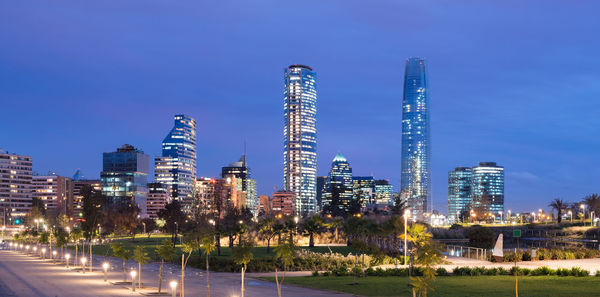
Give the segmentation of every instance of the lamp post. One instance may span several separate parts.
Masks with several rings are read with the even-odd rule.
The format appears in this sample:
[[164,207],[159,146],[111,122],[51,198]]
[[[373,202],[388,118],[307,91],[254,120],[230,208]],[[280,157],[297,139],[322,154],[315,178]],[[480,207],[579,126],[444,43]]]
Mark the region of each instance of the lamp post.
[[45,256],[46,248],[42,248],[41,251],[43,261],[44,259],[45,261]]
[[103,267],[104,275],[104,282],[107,282],[107,272],[109,268],[109,264],[108,262],[104,262],[102,266]]
[[82,269],[82,273],[85,274],[85,265],[87,261],[87,258],[86,257],[82,257],[81,259]]
[[66,268],[69,269],[69,263],[70,255],[68,252],[65,256],[66,264]]
[[177,285],[177,281],[173,280],[172,280],[169,285],[170,285],[171,289],[172,297],[176,297]]
[[55,250],[52,251],[52,256],[53,264],[56,264],[56,259],[57,251]]
[[34,246],[32,250],[33,250],[33,255],[35,256],[36,253],[37,255],[37,246]]
[[408,250],[407,241],[407,231],[408,217],[410,214],[410,212],[407,208],[404,212],[404,263],[406,266],[407,262],[407,248]]
[[572,223],[573,222],[572,211],[570,210],[569,209],[568,213],[570,217],[570,222]]
[[500,223],[503,224],[504,223],[503,212],[504,211],[501,211],[499,212],[500,216]]
[[132,281],[132,291],[135,292],[135,278],[137,274],[136,270],[132,269],[130,273]]
[[583,224],[585,227],[585,213],[586,215],[585,210],[585,204],[581,204],[580,207],[582,209],[583,215]]

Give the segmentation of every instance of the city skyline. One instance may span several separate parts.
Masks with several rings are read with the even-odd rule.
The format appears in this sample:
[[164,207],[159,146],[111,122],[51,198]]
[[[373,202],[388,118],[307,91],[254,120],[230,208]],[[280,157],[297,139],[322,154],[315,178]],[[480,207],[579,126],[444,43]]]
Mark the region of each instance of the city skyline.
[[[341,10],[337,4],[323,4],[319,12],[305,13],[312,3],[271,5],[269,9],[244,5],[244,14],[255,15],[262,22],[252,22],[222,4],[209,6],[184,2],[189,14],[174,19],[165,13],[179,8],[146,3],[148,9],[135,12],[141,22],[134,23],[105,4],[79,4],[66,10],[44,3],[34,7],[15,2],[3,12],[3,21],[12,25],[0,26],[0,36],[13,46],[0,49],[1,77],[0,97],[7,111],[0,120],[1,147],[8,151],[33,157],[35,172],[54,171],[70,177],[79,167],[88,178],[97,178],[101,168],[101,154],[127,142],[144,150],[149,156],[160,156],[160,140],[172,124],[172,115],[184,112],[199,120],[198,176],[218,176],[221,167],[240,156],[244,137],[248,140],[248,156],[261,194],[270,194],[275,186],[281,187],[281,68],[293,63],[306,63],[319,72],[319,138],[317,175],[326,175],[331,156],[340,149],[350,161],[357,176],[372,174],[389,180],[397,191],[400,180],[400,121],[403,63],[410,56],[426,57],[432,87],[432,178],[434,209],[443,210],[447,207],[447,172],[458,166],[474,164],[481,160],[495,161],[507,168],[505,209],[519,210],[536,209],[556,196],[573,202],[593,192],[600,175],[594,170],[600,159],[594,149],[599,144],[595,100],[600,93],[595,84],[599,63],[595,57],[600,42],[589,38],[597,21],[593,16],[594,6],[553,4],[540,11],[538,2],[524,3],[516,12],[509,3],[492,7],[483,3],[470,6],[444,4],[441,8],[427,3],[396,4],[391,2],[367,9],[350,0]],[[303,33],[311,47],[282,47]],[[311,21],[282,29],[288,17],[305,17]],[[60,36],[62,42],[45,48],[49,38]],[[232,70],[242,65],[252,69],[253,75]],[[396,11],[412,11],[406,18],[398,18]],[[128,126],[137,133],[124,132],[122,126]],[[98,25],[81,20],[100,19]],[[157,19],[172,25],[157,25]],[[130,36],[145,36],[142,41]],[[109,30],[113,24],[121,30]]]

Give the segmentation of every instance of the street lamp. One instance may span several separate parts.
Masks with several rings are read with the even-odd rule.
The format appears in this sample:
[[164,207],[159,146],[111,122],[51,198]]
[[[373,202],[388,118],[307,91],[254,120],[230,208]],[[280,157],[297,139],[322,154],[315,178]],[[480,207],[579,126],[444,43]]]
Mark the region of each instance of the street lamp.
[[582,209],[583,215],[583,224],[585,227],[585,213],[586,215],[585,210],[585,204],[581,204],[580,207]]
[[104,282],[107,282],[107,272],[109,268],[109,264],[108,262],[104,262],[102,266],[103,267],[104,275]]
[[55,250],[53,251],[52,252],[52,256],[53,264],[56,264],[56,259],[57,251]]
[[570,209],[568,212],[569,216],[570,214],[570,220],[572,224],[573,220],[572,212]]
[[68,252],[65,256],[66,262],[66,268],[69,269],[69,263],[70,255]]
[[172,294],[172,297],[176,297],[177,283],[177,281],[173,280],[172,280],[169,285],[170,285]]
[[407,263],[407,230],[408,218],[410,214],[410,212],[407,208],[404,212],[404,265],[408,264]]
[[130,273],[132,281],[132,291],[135,292],[135,278],[137,274],[136,270],[132,269]]
[[43,248],[41,249],[42,259],[45,259],[45,256],[46,248]]
[[83,257],[81,259],[82,269],[82,273],[85,274],[85,265],[87,261],[87,258]]

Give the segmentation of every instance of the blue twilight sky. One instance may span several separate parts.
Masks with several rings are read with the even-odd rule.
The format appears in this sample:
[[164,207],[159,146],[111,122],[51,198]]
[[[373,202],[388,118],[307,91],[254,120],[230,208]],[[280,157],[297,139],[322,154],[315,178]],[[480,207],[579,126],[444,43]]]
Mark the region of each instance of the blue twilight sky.
[[447,172],[457,166],[472,166],[481,161],[495,161],[506,167],[506,207],[514,212],[540,208],[557,196],[571,201],[600,190],[599,151],[600,72],[599,3],[595,1],[451,1],[277,0],[243,1],[157,1],[153,0],[103,1],[35,1],[22,0],[0,2],[0,148],[34,157],[34,170],[42,174],[51,170],[70,177],[78,167],[90,178],[97,178],[101,169],[101,154],[129,142],[152,156],[159,155],[161,142],[172,126],[172,115],[185,112],[198,120],[198,173],[203,176],[218,176],[220,167],[238,159],[247,138],[248,159],[261,194],[269,194],[282,183],[283,68],[295,62],[312,66],[318,75],[318,174],[325,175],[336,152],[340,151],[348,158],[355,174],[389,179],[397,188],[400,177],[401,119],[402,84],[405,58],[415,56],[427,58],[431,98],[434,208],[447,212]]

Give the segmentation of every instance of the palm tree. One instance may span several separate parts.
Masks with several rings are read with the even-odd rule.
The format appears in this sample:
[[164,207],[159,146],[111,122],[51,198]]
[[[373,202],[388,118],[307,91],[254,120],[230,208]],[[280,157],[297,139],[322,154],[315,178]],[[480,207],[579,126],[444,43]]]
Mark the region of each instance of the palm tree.
[[335,243],[337,243],[339,238],[339,229],[343,228],[344,224],[344,222],[343,218],[337,217],[336,217],[332,219],[327,223],[327,227],[335,229],[334,230],[334,235]]
[[145,252],[143,247],[141,246],[136,246],[136,247],[133,252],[133,258],[138,264],[139,269],[138,270],[138,288],[141,288],[141,273],[142,275],[141,265],[144,264],[148,263],[150,259],[148,255],[149,254]]
[[213,234],[208,234],[204,236],[203,236],[201,240],[201,245],[200,247],[203,253],[205,254],[206,258],[206,273],[207,293],[207,297],[210,297],[210,292],[209,271],[209,257],[211,253],[215,250],[216,246],[215,240]]
[[266,217],[262,219],[261,219],[258,224],[258,231],[262,238],[266,240],[267,242],[267,249],[266,251],[268,255],[270,252],[270,241],[274,238],[276,234],[275,225],[276,223],[273,217]]
[[111,244],[111,248],[114,256],[122,259],[123,283],[124,282],[126,282],[126,271],[125,269],[126,261],[130,259],[132,255],[131,256],[131,252],[129,249],[125,248],[122,242],[114,242]]
[[317,235],[323,232],[324,226],[323,220],[320,216],[316,215],[314,215],[308,219],[304,222],[302,230],[304,231],[305,235],[309,235],[309,247],[314,247],[314,235],[317,234]]
[[182,248],[183,254],[182,252],[181,281],[181,286],[180,297],[184,297],[184,286],[185,268],[187,265],[189,259],[194,251],[198,250],[199,246],[197,240],[193,239],[188,239],[182,244]]
[[75,264],[78,263],[78,243],[83,237],[83,233],[81,229],[79,228],[75,228],[70,234],[71,237],[75,244],[76,250],[76,252],[74,262]]
[[232,249],[232,257],[236,264],[242,265],[241,274],[241,297],[244,297],[244,293],[245,289],[244,284],[244,278],[247,265],[254,257],[253,252],[253,242],[249,240],[242,240],[238,246]]
[[172,243],[168,240],[163,240],[161,245],[156,247],[155,251],[161,260],[161,265],[159,271],[159,276],[158,293],[161,293],[162,284],[162,280],[164,264],[165,260],[169,261],[173,259],[174,258],[176,253],[175,248],[170,244]]
[[[427,227],[422,224],[414,224],[409,227],[407,231],[406,240],[412,244],[412,249],[410,249],[409,260],[410,265],[409,270],[409,277],[412,273],[412,268],[414,260],[418,253],[420,249],[424,248],[432,239],[432,234],[427,231]],[[417,290],[423,290],[419,288],[425,288],[427,291],[427,287],[422,286],[422,281],[426,281],[425,279],[411,278],[410,277],[411,281],[414,281],[410,284],[413,286],[412,290],[413,296],[416,296]],[[405,235],[401,234],[399,237],[403,240],[405,239]],[[425,290],[425,295],[427,294]]]
[[562,199],[556,198],[548,205],[557,211],[557,220],[559,224],[562,222],[562,213],[565,208],[566,208],[566,204]]
[[584,203],[589,207],[589,211],[590,213],[593,211],[597,213],[600,211],[600,195],[596,194],[592,194],[587,196],[584,198]]
[[284,270],[283,277],[279,281],[278,274],[278,268],[275,269],[275,281],[276,279],[278,297],[282,296],[281,288],[283,282],[285,278],[285,274],[288,268],[293,264],[293,260],[295,256],[296,252],[296,247],[293,240],[290,235],[289,240],[280,244],[275,248],[276,254],[276,259],[280,260]]

